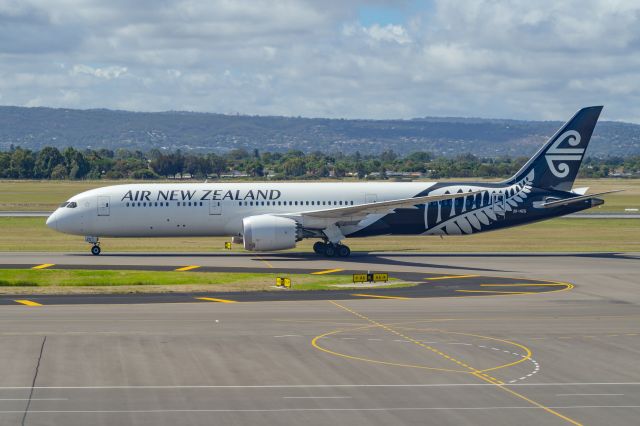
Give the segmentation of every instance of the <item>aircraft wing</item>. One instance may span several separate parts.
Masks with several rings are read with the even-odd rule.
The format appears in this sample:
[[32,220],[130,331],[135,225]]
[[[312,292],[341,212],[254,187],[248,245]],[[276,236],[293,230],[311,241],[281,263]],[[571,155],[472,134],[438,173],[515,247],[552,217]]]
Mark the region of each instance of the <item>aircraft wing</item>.
[[430,202],[454,199],[469,196],[473,196],[486,191],[471,191],[473,192],[424,196],[402,199],[376,202],[351,206],[344,206],[325,209],[300,212],[283,215],[281,216],[296,216],[305,218],[326,219],[334,219],[336,222],[343,218],[351,218],[352,220],[356,217],[364,217],[369,214],[388,214],[399,208],[416,208],[416,205],[425,204]]
[[611,190],[613,191],[608,191],[592,194],[586,195],[582,195],[566,199],[552,201],[540,204],[539,207],[545,208],[549,208],[567,205],[582,201],[598,196],[613,193],[620,192],[624,190]]

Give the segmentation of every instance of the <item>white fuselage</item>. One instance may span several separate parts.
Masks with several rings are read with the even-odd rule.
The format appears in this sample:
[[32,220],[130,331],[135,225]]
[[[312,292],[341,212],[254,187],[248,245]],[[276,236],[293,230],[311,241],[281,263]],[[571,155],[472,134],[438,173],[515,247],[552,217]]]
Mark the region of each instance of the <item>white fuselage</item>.
[[[78,235],[108,237],[240,236],[244,217],[266,214],[281,214],[328,209],[344,206],[408,198],[412,197],[434,185],[426,182],[414,183],[266,183],[256,182],[252,183],[197,183],[129,184],[104,187],[83,192],[69,199],[70,206],[60,207],[47,219],[47,225],[61,232]],[[372,215],[372,217],[344,229],[345,236],[367,226],[382,215]]]

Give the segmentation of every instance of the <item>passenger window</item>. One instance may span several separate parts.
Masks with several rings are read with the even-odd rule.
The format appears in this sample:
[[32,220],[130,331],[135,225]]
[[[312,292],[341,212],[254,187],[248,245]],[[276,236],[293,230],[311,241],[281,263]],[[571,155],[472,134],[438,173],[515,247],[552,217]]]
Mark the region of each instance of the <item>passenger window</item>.
[[252,201],[249,203],[251,207],[252,205],[253,207],[253,201]]
[[127,201],[126,206],[129,207],[129,203]]
[[339,201],[339,205],[342,205],[342,201]]
[[262,200],[261,205],[264,206],[265,204],[264,200],[263,202]]

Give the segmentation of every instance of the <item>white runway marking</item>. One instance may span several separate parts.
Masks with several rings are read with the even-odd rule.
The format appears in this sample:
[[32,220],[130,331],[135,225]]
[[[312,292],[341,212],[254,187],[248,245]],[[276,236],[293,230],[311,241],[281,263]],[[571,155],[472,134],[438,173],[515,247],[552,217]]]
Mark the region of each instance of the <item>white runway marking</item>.
[[0,401],[29,401],[27,400],[36,401],[67,401],[70,399],[66,398],[30,398],[32,399],[26,398],[0,398]]
[[[493,411],[504,410],[540,410],[540,408],[533,406],[489,406],[485,407],[398,407],[364,408],[292,408],[270,409],[160,409],[138,410],[30,410],[28,414],[132,414],[167,413],[213,413],[217,412],[238,413],[285,412],[347,412],[372,411],[377,412],[388,411],[476,411],[489,410]],[[567,405],[565,406],[553,406],[547,407],[553,409],[589,409],[618,408],[633,409],[640,408],[640,405]],[[0,414],[20,414],[24,412],[23,410],[0,410]]]
[[274,336],[274,338],[292,337],[301,337],[301,335],[281,335],[277,336]]
[[566,394],[556,394],[556,396],[622,396],[625,394],[615,393],[610,393],[596,394],[576,393],[568,393]]
[[[139,389],[143,390],[152,389],[264,389],[290,388],[294,389],[317,388],[397,388],[460,387],[495,387],[495,385],[486,383],[436,383],[434,384],[308,384],[288,385],[284,384],[278,385],[122,385],[92,386],[34,386],[33,389],[52,390],[102,390],[123,389],[132,390]],[[539,387],[550,386],[640,386],[640,382],[569,382],[565,383],[559,382],[540,382],[536,383],[523,383],[507,384],[501,385],[507,387],[528,387],[535,386]],[[0,386],[0,390],[18,390],[31,389],[31,386]]]
[[292,396],[286,397],[286,396],[281,398],[286,399],[349,399],[353,397],[347,396]]

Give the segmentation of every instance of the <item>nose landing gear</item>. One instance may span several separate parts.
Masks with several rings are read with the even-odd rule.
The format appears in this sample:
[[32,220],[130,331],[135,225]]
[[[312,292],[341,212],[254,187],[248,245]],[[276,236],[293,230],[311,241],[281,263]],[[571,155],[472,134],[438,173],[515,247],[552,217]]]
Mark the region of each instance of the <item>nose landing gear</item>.
[[322,242],[318,241],[313,245],[313,249],[316,254],[323,255],[326,257],[336,257],[334,256],[343,257],[348,257],[351,253],[351,252],[348,246],[338,243],[336,244],[328,242]]
[[97,237],[90,236],[86,236],[85,239],[86,242],[92,244],[91,251],[92,255],[98,256],[101,252],[100,244],[99,242],[99,238]]

